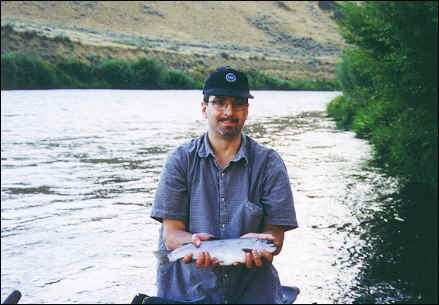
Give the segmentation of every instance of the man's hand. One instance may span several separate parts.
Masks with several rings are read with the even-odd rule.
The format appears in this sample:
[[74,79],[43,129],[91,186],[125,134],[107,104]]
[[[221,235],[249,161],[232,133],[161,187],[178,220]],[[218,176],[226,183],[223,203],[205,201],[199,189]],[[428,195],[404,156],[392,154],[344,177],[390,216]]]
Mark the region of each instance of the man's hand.
[[[209,266],[212,266],[212,271],[214,271],[218,265],[218,261],[214,258],[211,258],[209,253],[206,251],[202,251],[199,255],[195,263],[196,267],[198,268],[202,267],[209,268]],[[197,233],[192,235],[191,241],[196,247],[200,246],[202,241],[210,239],[213,235],[206,233]],[[183,258],[183,262],[186,264],[190,263],[192,260],[193,255],[194,254],[190,253]]]
[[[253,267],[253,262],[257,267],[261,267],[263,263],[262,260],[262,256],[270,262],[274,261],[273,260],[273,254],[263,250],[260,254],[259,252],[253,249],[251,253],[246,253],[246,260],[245,264],[248,269],[249,267],[249,269]],[[243,235],[242,234],[241,238],[256,238],[270,240],[274,242],[275,238],[272,234],[264,233],[248,233]],[[237,266],[241,263],[235,262],[233,265]]]
[[[163,231],[163,238],[165,245],[168,250],[172,250],[177,248],[188,242],[192,242],[196,247],[200,246],[202,241],[210,239],[213,235],[206,233],[200,233],[192,234],[189,232],[185,231],[185,225],[183,221],[163,219],[164,230]],[[207,268],[211,265],[213,270],[217,267],[218,263],[215,258],[211,258],[208,252],[203,252],[197,259],[195,263],[197,267],[203,266]],[[183,262],[186,264],[191,262],[193,254],[188,254],[183,258]]]
[[199,247],[201,245],[201,241],[206,240],[207,240],[213,237],[214,236],[208,233],[195,233],[197,234],[192,234],[191,241],[196,247]]
[[[280,253],[283,244],[284,236],[284,232],[282,228],[277,226],[267,224],[264,228],[266,230],[262,233],[248,233],[241,236],[241,238],[256,238],[274,241],[278,248],[274,253],[270,253],[264,250],[259,253],[255,249],[250,253],[246,253],[246,261],[245,263],[247,268],[253,268],[253,263],[257,267],[261,267],[263,263],[262,258],[264,258],[271,263],[272,263],[274,256]],[[233,265],[237,266],[241,263],[237,262]]]

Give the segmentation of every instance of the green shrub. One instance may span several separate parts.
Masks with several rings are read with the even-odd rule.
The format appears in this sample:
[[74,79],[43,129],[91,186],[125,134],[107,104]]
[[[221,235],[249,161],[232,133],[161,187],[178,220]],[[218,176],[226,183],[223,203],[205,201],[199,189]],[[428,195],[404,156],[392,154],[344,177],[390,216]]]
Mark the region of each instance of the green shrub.
[[396,121],[400,111],[398,108],[399,105],[388,100],[379,100],[370,99],[368,103],[361,107],[355,110],[355,114],[353,118],[352,128],[359,137],[364,138],[369,138],[373,130],[382,126],[387,127],[392,126],[393,122]]
[[56,65],[56,69],[59,70],[85,84],[88,84],[96,80],[95,70],[88,64],[75,59],[71,60],[60,61]]
[[166,88],[171,89],[190,89],[195,88],[196,84],[193,79],[188,76],[184,72],[176,70],[169,70],[168,74],[167,72],[167,77],[165,81],[166,85]]
[[332,91],[339,90],[340,88],[339,83],[337,79],[331,79],[317,78],[313,80],[313,84],[314,90],[325,91]]
[[358,93],[357,90],[372,87],[372,78],[369,69],[370,66],[367,62],[366,54],[358,49],[352,49],[348,50],[344,50],[342,56],[342,61],[336,65],[336,76],[339,81],[340,86],[342,91],[347,95],[354,96]]
[[135,85],[137,88],[148,89],[158,89],[166,87],[165,85],[166,79],[168,75],[168,70],[166,66],[155,59],[145,58],[147,57],[142,57],[132,64],[133,72],[135,80]]
[[295,88],[291,82],[274,77],[255,70],[250,70],[246,72],[248,79],[250,88],[256,90],[292,90]]
[[332,91],[339,90],[340,88],[339,84],[337,79],[331,80],[332,79],[317,78],[315,79],[297,79],[291,82],[290,83],[290,89],[288,90],[299,90],[320,91]]
[[[206,76],[199,72],[192,71],[191,77],[182,71],[169,69],[166,65],[155,59],[142,57],[135,61],[126,61],[114,59],[101,62],[94,55],[92,63],[82,62],[76,59],[68,59],[60,60],[54,65],[43,60],[21,54],[12,54],[2,56],[2,89],[63,88],[97,88],[142,89],[201,89]],[[255,70],[251,70],[247,72],[249,80],[249,86],[253,90],[338,90],[339,86],[336,80],[321,79],[288,81],[271,76]]]
[[[372,228],[380,230],[380,237],[371,239],[372,249],[379,253],[385,250],[387,257],[393,260],[392,266],[388,266],[389,271],[383,278],[366,277],[367,285],[376,281],[387,281],[391,283],[409,283],[416,303],[437,303],[437,247],[437,222],[438,141],[437,106],[438,101],[437,90],[437,13],[438,9],[437,2],[426,1],[410,2],[372,1],[359,4],[351,2],[341,2],[341,12],[345,15],[345,19],[337,19],[346,41],[354,45],[354,49],[343,52],[342,61],[336,68],[336,75],[340,82],[344,96],[335,98],[327,107],[328,114],[334,117],[338,126],[353,129],[358,136],[369,139],[374,151],[374,161],[388,174],[398,178],[400,190],[419,189],[411,202],[400,202],[399,211],[410,210],[405,219],[407,229],[402,238],[393,239],[393,228],[378,225]],[[366,262],[366,270],[372,274],[383,274],[381,266],[374,258],[374,252],[370,252]],[[403,272],[411,262],[422,262],[408,272]],[[420,215],[419,210],[427,217],[418,217],[414,213]],[[426,254],[435,260],[425,260]]]
[[59,69],[56,69],[56,88],[70,88],[68,89],[82,88],[85,86],[84,85],[71,75],[68,74]]
[[132,88],[135,78],[131,66],[128,62],[121,60],[109,60],[103,62],[98,68],[97,74],[100,80],[102,80],[109,84],[111,88],[124,89]]
[[56,83],[56,75],[54,67],[48,63],[40,59],[19,53],[11,53],[1,56],[1,89],[45,89],[54,88]]
[[327,106],[327,113],[335,119],[337,128],[346,129],[346,130],[352,128],[353,116],[355,112],[352,100],[349,96],[340,95],[333,99]]

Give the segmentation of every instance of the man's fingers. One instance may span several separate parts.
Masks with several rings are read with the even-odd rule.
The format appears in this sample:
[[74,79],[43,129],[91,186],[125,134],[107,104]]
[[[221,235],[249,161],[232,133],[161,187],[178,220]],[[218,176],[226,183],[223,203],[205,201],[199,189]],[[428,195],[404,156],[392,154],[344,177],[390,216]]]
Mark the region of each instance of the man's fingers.
[[204,257],[204,252],[200,252],[197,259],[195,263],[196,267],[199,268],[204,264],[204,260],[205,256]]
[[[264,264],[263,259],[264,258],[270,262],[274,261],[273,260],[273,255],[270,253],[264,250],[260,253],[256,250],[252,250],[252,252],[250,253],[246,253],[245,256],[245,264],[248,269],[253,268],[253,264],[257,267],[260,267]],[[237,266],[241,263],[237,262],[236,262],[232,265]]]
[[192,259],[193,255],[192,253],[191,253],[187,255],[183,258],[183,262],[186,264],[190,263]]
[[205,252],[205,258],[204,265],[207,269],[209,266],[211,261],[210,254],[207,252]]
[[261,267],[262,265],[262,261],[261,257],[257,251],[255,250],[253,250],[252,253],[255,265],[258,267]]
[[217,268],[218,264],[218,260],[216,258],[212,258],[212,262],[211,260],[212,264],[212,271],[213,271]]
[[[245,264],[247,268],[252,269],[254,264],[257,267],[261,267],[263,264],[263,258],[270,262],[274,261],[273,260],[273,254],[263,250],[259,253],[256,249],[251,251],[253,252],[245,254]],[[219,264],[216,258],[212,258],[207,251],[203,251],[199,253],[199,254],[195,264],[197,268],[203,267],[207,268],[212,266],[212,272],[216,269]],[[183,258],[183,262],[186,264],[191,262],[193,257],[192,252]],[[239,261],[232,264],[235,266],[239,266],[240,265]]]
[[[199,253],[197,258],[195,262],[195,266],[198,268],[202,267],[206,267],[207,268],[212,265],[212,272],[219,265],[217,259],[215,258],[211,258],[209,253],[205,251],[203,251]],[[193,257],[193,253],[189,253],[191,254],[187,254],[183,259],[183,262],[186,264],[192,262]]]
[[264,250],[262,250],[261,254],[264,258],[270,262],[274,261],[273,260],[273,254],[270,253]]
[[246,253],[246,267],[250,269],[250,267],[251,269],[253,264],[252,259],[252,254],[250,253]]
[[200,240],[207,240],[213,237],[213,235],[208,233],[198,233],[196,234]]
[[201,245],[201,241],[198,235],[199,234],[193,234],[191,238],[191,242],[197,247],[199,247]]
[[196,234],[192,234],[191,238],[191,242],[197,247],[199,247],[200,246],[202,241],[207,240],[213,237],[213,235],[208,233],[194,233]]

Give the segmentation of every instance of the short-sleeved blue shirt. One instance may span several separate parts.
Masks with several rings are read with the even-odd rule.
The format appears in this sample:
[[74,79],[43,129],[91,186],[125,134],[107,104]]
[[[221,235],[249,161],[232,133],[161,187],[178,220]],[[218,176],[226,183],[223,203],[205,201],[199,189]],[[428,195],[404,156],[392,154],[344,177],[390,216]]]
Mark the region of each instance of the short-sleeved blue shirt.
[[[184,221],[188,232],[194,233],[207,232],[218,238],[237,238],[249,232],[262,232],[265,224],[282,226],[286,230],[296,228],[297,224],[292,193],[286,168],[278,153],[259,144],[248,136],[242,134],[240,148],[230,163],[223,170],[218,166],[206,132],[201,136],[180,146],[169,154],[164,166],[156,192],[151,217],[161,222],[165,219]],[[199,301],[205,303],[282,303],[281,287],[277,272],[272,264],[264,261],[263,266],[247,269],[243,263],[239,266],[220,266],[214,272],[206,268],[196,268],[194,264],[184,264],[181,260],[171,263],[159,263],[157,275],[158,296],[179,301]],[[162,237],[163,226],[160,227],[159,250],[166,250]]]

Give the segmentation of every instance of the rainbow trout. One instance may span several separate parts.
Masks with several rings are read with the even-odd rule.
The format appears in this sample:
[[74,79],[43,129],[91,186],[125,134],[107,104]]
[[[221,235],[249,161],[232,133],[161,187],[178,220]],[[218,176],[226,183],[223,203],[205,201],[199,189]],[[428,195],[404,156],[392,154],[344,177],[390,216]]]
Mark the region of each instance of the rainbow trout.
[[245,253],[254,250],[258,251],[259,253],[264,250],[272,254],[278,248],[274,242],[267,240],[255,238],[236,238],[234,239],[227,239],[202,241],[200,247],[196,247],[193,243],[187,243],[176,249],[168,251],[167,250],[154,252],[154,253],[161,263],[166,263],[173,262],[181,259],[189,253],[193,253],[193,259],[196,260],[200,252],[205,251],[209,252],[211,258],[217,258],[219,265],[231,265],[235,262],[245,263]]

